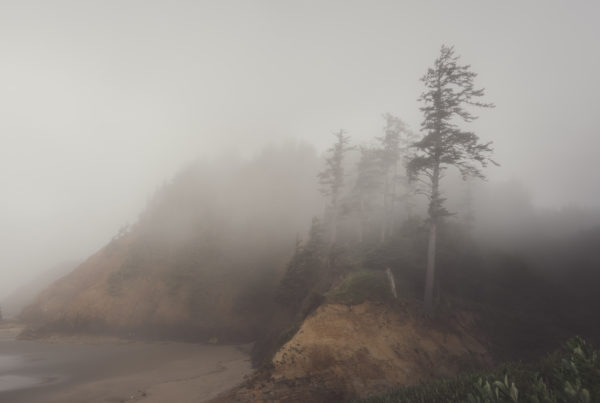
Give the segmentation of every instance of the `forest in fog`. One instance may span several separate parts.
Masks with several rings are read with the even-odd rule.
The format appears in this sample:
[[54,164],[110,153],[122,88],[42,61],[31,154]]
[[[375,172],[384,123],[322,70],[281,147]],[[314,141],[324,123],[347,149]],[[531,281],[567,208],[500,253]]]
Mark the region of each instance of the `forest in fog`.
[[[558,209],[535,207],[526,188],[516,180],[486,182],[486,172],[501,165],[493,157],[493,142],[482,143],[477,133],[465,129],[475,118],[473,107],[494,107],[474,100],[485,94],[474,86],[475,75],[448,46],[442,46],[439,56],[422,80],[427,86],[421,98],[424,118],[420,130],[412,129],[398,117],[388,113],[381,115],[381,131],[360,145],[353,142],[351,134],[343,130],[331,132],[329,148],[321,156],[311,144],[300,141],[271,144],[249,158],[230,153],[210,161],[199,160],[186,167],[158,189],[134,224],[123,226],[106,246],[45,290],[18,317],[29,325],[22,337],[35,339],[55,334],[92,333],[151,339],[170,339],[197,342],[255,342],[251,355],[259,374],[250,388],[265,374],[304,370],[312,379],[297,398],[345,399],[383,391],[373,387],[350,388],[345,382],[371,379],[356,373],[355,358],[326,358],[342,344],[310,352],[308,364],[297,364],[280,357],[297,353],[289,344],[302,345],[303,329],[334,306],[361,306],[367,310],[361,321],[377,320],[380,314],[408,316],[429,337],[439,332],[463,334],[460,348],[435,340],[434,362],[454,374],[512,360],[533,362],[575,336],[593,343],[600,341],[598,280],[600,263],[600,211],[573,205]],[[535,396],[562,401],[562,382],[579,382],[573,392],[576,399],[596,393],[596,374],[548,376],[531,381],[529,370],[518,368],[509,374],[518,381],[494,386],[511,398],[520,388]],[[460,378],[441,392],[440,401],[470,393],[473,383]],[[390,332],[399,338],[408,337],[386,320],[376,324],[386,330],[366,344],[389,343],[377,339]],[[571,339],[569,349],[585,349],[594,368],[596,357],[582,339]],[[402,389],[393,393],[422,396],[428,402],[434,392],[426,389]],[[344,335],[344,342],[361,351],[360,333]],[[429,365],[414,357],[420,375]],[[361,365],[375,365],[372,358],[360,358]],[[332,378],[331,371],[344,371],[342,378]],[[345,318],[332,316],[329,327]],[[488,392],[482,385],[479,394],[483,400]],[[530,388],[543,387],[546,392],[529,392]],[[313,391],[315,379],[325,383]],[[432,369],[433,376],[449,375]],[[465,359],[463,348],[472,355]]]
[[598,6],[584,3],[510,4],[334,1],[285,3],[259,0],[250,2],[0,2],[0,189],[0,401],[50,401],[139,401],[286,402],[600,402],[600,204],[597,105],[599,87]]

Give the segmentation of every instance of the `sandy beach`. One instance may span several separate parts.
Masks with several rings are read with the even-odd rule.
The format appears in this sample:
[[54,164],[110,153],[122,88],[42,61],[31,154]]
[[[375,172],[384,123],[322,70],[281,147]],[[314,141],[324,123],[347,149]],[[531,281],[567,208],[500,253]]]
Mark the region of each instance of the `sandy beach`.
[[138,401],[152,403],[172,401],[177,403],[207,401],[242,382],[244,378],[252,372],[248,354],[248,346],[200,344],[168,342],[145,342],[93,337],[65,337],[36,341],[16,341],[17,328],[0,328],[0,401],[19,403],[88,402],[123,402]]

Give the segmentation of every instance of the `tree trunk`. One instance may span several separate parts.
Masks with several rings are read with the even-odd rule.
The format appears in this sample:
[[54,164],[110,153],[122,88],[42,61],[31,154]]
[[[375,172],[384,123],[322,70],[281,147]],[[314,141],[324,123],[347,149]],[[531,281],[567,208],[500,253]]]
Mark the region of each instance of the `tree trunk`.
[[437,227],[440,214],[440,204],[439,183],[440,171],[439,162],[434,166],[432,178],[432,190],[429,209],[430,228],[428,244],[427,263],[425,286],[424,306],[426,315],[431,316],[433,313],[434,304],[433,295],[435,280],[436,254]]
[[385,213],[383,213],[382,218],[382,222],[380,234],[380,244],[383,244],[385,241],[385,236],[386,230],[385,232],[386,222],[385,217],[386,219]]
[[386,273],[390,287],[392,295],[395,298],[393,299],[397,299],[397,292],[394,278],[390,268],[388,267],[386,267]]
[[394,233],[395,229],[396,222],[395,218],[396,210],[395,212],[396,207],[397,193],[397,162],[393,166],[391,190],[390,202],[389,229],[389,233],[390,235]]
[[424,299],[425,305],[425,312],[428,316],[433,314],[433,292],[435,276],[436,241],[437,235],[437,225],[434,219],[432,220],[430,226],[427,259],[427,263],[425,287],[425,295]]
[[386,174],[384,184],[383,202],[382,215],[381,231],[380,238],[380,242],[382,245],[385,241],[387,233],[388,217],[388,183],[387,172]]
[[359,224],[359,242],[361,245],[364,241],[364,234],[366,225],[366,221],[364,203],[363,199],[361,197],[360,201]]
[[384,194],[383,200],[383,204],[381,220],[380,237],[380,244],[382,244],[385,242],[386,224],[386,198]]
[[337,241],[337,208],[334,208],[333,216],[331,241],[331,245],[335,245]]
[[336,244],[337,240],[337,236],[338,206],[338,196],[336,191],[332,195],[332,206],[331,227],[331,231],[330,246],[332,246]]

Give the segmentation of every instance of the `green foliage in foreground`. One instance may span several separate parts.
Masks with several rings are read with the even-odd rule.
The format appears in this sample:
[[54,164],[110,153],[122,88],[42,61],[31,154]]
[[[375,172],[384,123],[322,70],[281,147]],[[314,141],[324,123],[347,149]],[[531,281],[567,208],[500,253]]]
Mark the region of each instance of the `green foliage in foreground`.
[[334,303],[348,304],[353,305],[362,303],[366,300],[375,301],[386,301],[392,297],[390,287],[385,273],[380,271],[358,271],[350,274],[343,280],[341,284],[336,287],[326,294],[327,302]]
[[508,364],[482,374],[462,375],[452,379],[441,379],[420,385],[395,389],[382,396],[373,397],[362,400],[363,403],[389,403],[393,402],[412,403],[456,402],[479,403],[584,403],[600,401],[600,354],[581,339],[577,337],[567,341],[563,350],[552,355],[534,367],[521,364]]

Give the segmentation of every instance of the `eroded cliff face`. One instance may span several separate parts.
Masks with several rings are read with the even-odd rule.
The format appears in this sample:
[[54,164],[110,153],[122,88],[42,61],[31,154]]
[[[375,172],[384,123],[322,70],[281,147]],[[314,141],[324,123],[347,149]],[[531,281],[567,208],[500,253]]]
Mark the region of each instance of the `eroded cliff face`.
[[273,294],[287,263],[293,252],[297,236],[307,230],[318,196],[314,183],[317,156],[313,149],[294,144],[268,149],[251,161],[227,161],[212,165],[199,163],[188,168],[157,192],[136,224],[121,233],[71,273],[57,281],[39,295],[34,303],[25,309],[21,317],[39,332],[105,332],[136,336],[161,337],[205,341],[214,337],[222,341],[247,341],[255,339],[274,303]]
[[473,329],[472,317],[465,313],[455,315],[443,326],[434,326],[419,317],[412,308],[392,307],[381,303],[365,302],[355,306],[333,304],[321,306],[305,320],[296,335],[277,352],[272,361],[272,368],[258,375],[244,386],[227,397],[241,401],[317,401],[346,400],[382,392],[396,385],[408,385],[436,377],[455,374],[467,365],[484,366],[492,363],[485,346],[470,334]]
[[[91,257],[70,274],[60,279],[40,294],[33,303],[24,310],[20,317],[39,333],[68,333],[79,332],[110,333],[138,337],[162,337],[205,341],[209,338],[216,337],[221,340],[252,340],[262,314],[259,305],[263,302],[254,300],[255,306],[248,305],[252,292],[247,282],[241,281],[241,275],[233,270],[221,270],[214,273],[214,267],[209,264],[180,269],[176,262],[165,256],[138,256],[139,261],[132,261],[131,250],[135,248],[135,233],[113,242]],[[250,280],[252,273],[245,273],[246,280]],[[179,253],[178,260],[184,259]]]

